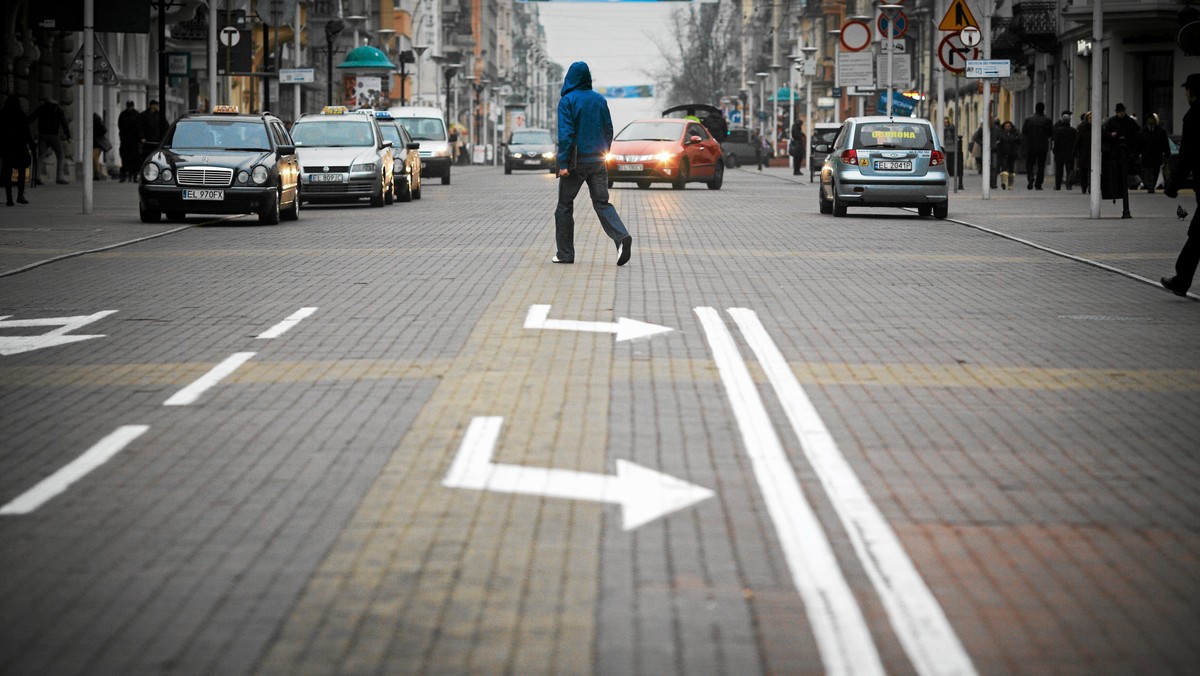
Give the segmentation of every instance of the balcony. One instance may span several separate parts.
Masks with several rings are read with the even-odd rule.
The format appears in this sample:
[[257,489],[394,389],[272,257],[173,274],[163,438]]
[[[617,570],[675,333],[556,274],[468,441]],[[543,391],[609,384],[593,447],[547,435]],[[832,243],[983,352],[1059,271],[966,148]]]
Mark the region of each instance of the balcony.
[[1013,13],[1012,24],[1021,43],[1043,53],[1053,53],[1057,48],[1058,44],[1057,31],[1056,2],[1044,0],[1026,0],[1013,5]]

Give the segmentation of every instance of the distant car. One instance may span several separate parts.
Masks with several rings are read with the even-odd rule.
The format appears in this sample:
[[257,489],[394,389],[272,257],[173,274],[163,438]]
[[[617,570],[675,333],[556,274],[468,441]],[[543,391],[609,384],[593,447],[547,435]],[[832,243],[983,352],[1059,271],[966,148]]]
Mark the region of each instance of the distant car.
[[726,166],[730,168],[736,168],[743,164],[753,164],[757,162],[754,148],[751,142],[751,133],[749,129],[743,128],[733,128],[728,131],[726,138],[721,141]]
[[810,179],[819,172],[842,127],[842,123],[815,123],[809,135],[809,159],[808,157]]
[[939,146],[933,125],[927,120],[912,118],[892,118],[880,116],[855,118],[846,120],[823,165],[818,195],[820,212],[838,217],[845,216],[849,207],[917,207],[920,215],[946,219],[948,212],[948,173],[945,154]]
[[686,119],[659,118],[633,121],[617,134],[605,159],[610,188],[617,181],[636,183],[639,188],[645,189],[655,182],[670,183],[674,189],[684,189],[688,182],[705,182],[710,189],[719,190],[723,183],[724,166],[721,146],[700,123]]
[[372,207],[380,207],[393,202],[394,186],[392,142],[385,139],[373,115],[352,113],[342,106],[328,106],[318,115],[303,115],[293,123],[292,134],[302,166],[303,199],[308,202],[342,201],[369,198]]
[[551,173],[557,173],[556,144],[548,129],[527,128],[514,131],[504,150],[504,164],[505,174],[511,174],[514,169],[547,170]]
[[389,112],[407,130],[414,141],[420,143],[420,156],[422,160],[422,177],[433,178],[441,177],[441,185],[449,185],[451,181],[451,168],[453,160],[452,144],[457,143],[457,134],[448,132],[444,114],[440,108],[407,106],[390,108]]
[[233,106],[217,106],[212,114],[186,115],[171,125],[158,148],[148,156],[141,168],[139,189],[139,214],[142,222],[158,222],[164,212],[170,220],[182,220],[187,213],[212,214],[258,213],[260,223],[271,224],[298,218],[301,200],[300,167],[293,141],[281,121],[270,114],[242,115]]
[[388,111],[376,111],[375,116],[385,139],[393,143],[393,178],[395,198],[402,203],[421,198],[421,172],[422,164],[419,153],[420,144],[413,141],[405,128],[396,121]]

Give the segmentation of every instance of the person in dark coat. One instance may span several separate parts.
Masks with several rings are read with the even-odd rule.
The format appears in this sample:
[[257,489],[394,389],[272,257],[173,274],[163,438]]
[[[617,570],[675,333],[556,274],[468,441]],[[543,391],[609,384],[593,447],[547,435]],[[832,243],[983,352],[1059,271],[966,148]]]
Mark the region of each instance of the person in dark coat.
[[1012,189],[1015,182],[1015,163],[1021,147],[1021,137],[1011,121],[1005,121],[1002,126],[997,138],[996,155],[999,159],[1000,166],[999,173],[1001,189]]
[[728,127],[723,114],[714,113],[710,112],[704,119],[702,123],[712,136],[716,139],[718,143],[723,143],[728,133]]
[[36,119],[38,132],[37,141],[37,174],[35,174],[35,184],[41,184],[40,175],[45,172],[44,159],[47,151],[53,152],[56,158],[56,183],[67,184],[66,176],[65,157],[62,141],[71,139],[70,129],[64,112],[57,102],[51,99],[44,99],[31,115],[31,119]]
[[1165,130],[1160,126],[1157,114],[1153,113],[1148,116],[1146,124],[1138,135],[1137,150],[1140,156],[1140,164],[1141,180],[1149,194],[1155,193],[1161,167],[1165,158],[1170,156],[1169,140]]
[[155,146],[161,139],[163,134],[158,101],[151,99],[146,110],[139,114],[139,165],[143,162]]
[[801,120],[796,120],[793,124],[790,131],[789,152],[793,159],[793,175],[799,175],[805,162],[808,144],[807,137],[804,131],[804,122]]
[[111,144],[107,138],[108,130],[101,117],[98,113],[93,113],[93,144],[92,155],[94,180],[109,180],[107,168],[101,158],[104,153],[111,149]]
[[1093,117],[1091,111],[1081,114],[1081,123],[1077,128],[1076,138],[1073,152],[1077,169],[1077,176],[1082,193],[1086,194],[1089,190],[1090,183],[1091,157],[1091,132]]
[[1020,133],[1026,158],[1026,173],[1028,182],[1027,189],[1043,190],[1044,173],[1047,157],[1053,133],[1053,124],[1045,114],[1045,104],[1039,101],[1035,107],[1035,114],[1027,118],[1024,122]]
[[16,170],[18,178],[16,203],[28,204],[25,194],[25,186],[27,173],[31,164],[30,148],[33,144],[33,138],[29,128],[29,120],[16,95],[9,95],[0,114],[0,168],[5,188],[7,206],[14,206],[12,191],[12,174]]
[[[1195,103],[1200,96],[1200,73],[1192,73],[1183,84],[1190,107],[1183,119],[1179,158],[1163,192],[1169,198],[1177,198],[1178,190],[1185,187],[1194,187],[1196,178],[1200,178],[1200,111]],[[1188,237],[1176,261],[1174,277],[1161,277],[1160,282],[1164,288],[1180,296],[1185,296],[1192,283],[1197,266],[1200,261],[1200,191],[1197,191],[1197,203],[1187,233]]]
[[[1123,103],[1117,103],[1114,109],[1114,115],[1103,124],[1101,134],[1101,149],[1103,162],[1119,171],[1124,169],[1126,184],[1130,176],[1136,176],[1136,143],[1140,128],[1137,122],[1127,114]],[[1101,173],[1105,185],[1121,187],[1121,176],[1113,176],[1110,183]],[[1120,162],[1124,158],[1124,165]]]
[[[997,178],[999,171],[999,159],[997,151],[1002,128],[998,118],[993,120],[993,125],[990,131],[990,150],[991,154],[989,183],[989,187],[994,190],[997,186]],[[972,153],[976,159],[977,172],[982,174],[983,156],[983,128],[982,121],[973,136],[971,143]]]
[[1072,189],[1074,150],[1077,133],[1071,122],[1071,111],[1064,110],[1062,114],[1060,120],[1054,124],[1052,140],[1052,149],[1055,167],[1055,190],[1061,190],[1064,180],[1068,191]]
[[139,115],[133,101],[127,101],[125,110],[118,116],[117,122],[119,137],[119,152],[121,161],[120,182],[124,182],[128,180],[136,180],[140,168],[139,159],[141,154],[140,145]]

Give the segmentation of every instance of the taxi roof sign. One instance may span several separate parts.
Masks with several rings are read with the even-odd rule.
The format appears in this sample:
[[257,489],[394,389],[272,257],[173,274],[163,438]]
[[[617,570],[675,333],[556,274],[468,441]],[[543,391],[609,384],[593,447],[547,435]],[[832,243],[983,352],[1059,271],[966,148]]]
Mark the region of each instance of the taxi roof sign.
[[331,105],[323,107],[322,114],[331,115],[343,115],[348,112],[346,106],[336,105]]
[[224,104],[220,105],[215,105],[212,110],[212,114],[232,114],[234,115],[239,114],[239,108],[235,105],[227,105]]
[[938,30],[945,31],[957,32],[968,26],[979,28],[979,26],[969,7],[968,3],[964,0],[952,0],[944,16],[938,26]]

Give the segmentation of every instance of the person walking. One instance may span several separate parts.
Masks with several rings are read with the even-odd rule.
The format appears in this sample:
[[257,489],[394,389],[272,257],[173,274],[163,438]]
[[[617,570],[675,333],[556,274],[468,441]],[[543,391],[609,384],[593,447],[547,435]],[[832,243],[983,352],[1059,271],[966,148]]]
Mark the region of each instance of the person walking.
[[93,113],[93,147],[92,151],[93,171],[93,178],[98,181],[109,180],[107,168],[101,158],[103,154],[111,150],[112,146],[107,137],[107,127],[98,113]]
[[604,231],[615,243],[617,250],[617,266],[624,266],[631,257],[632,239],[615,209],[609,201],[607,168],[602,158],[610,149],[614,133],[612,119],[605,97],[593,91],[590,69],[584,61],[578,61],[570,65],[561,89],[557,112],[558,127],[557,154],[559,186],[555,218],[557,251],[553,263],[573,264],[575,256],[573,203],[583,184],[587,184],[593,207]]
[[120,182],[136,181],[140,167],[139,159],[141,154],[140,147],[139,115],[132,100],[126,102],[126,108],[118,117],[117,124],[118,128],[119,152],[121,162],[120,177]]
[[[1177,197],[1179,188],[1195,187],[1195,180],[1200,177],[1200,126],[1200,111],[1195,103],[1200,96],[1200,73],[1189,74],[1183,85],[1189,108],[1183,119],[1179,157],[1163,191],[1166,196],[1173,199]],[[1194,210],[1187,234],[1187,238],[1175,264],[1175,275],[1171,277],[1161,277],[1160,282],[1163,287],[1179,296],[1185,296],[1192,283],[1197,266],[1200,261],[1200,191],[1197,191],[1197,206]]]
[[1042,101],[1035,104],[1035,114],[1027,118],[1024,122],[1020,133],[1023,143],[1026,159],[1027,190],[1043,190],[1044,173],[1053,132],[1053,124],[1045,114],[1045,105]]
[[[1117,103],[1114,109],[1114,115],[1103,123],[1101,134],[1102,170],[1102,185],[1109,185],[1110,194],[1120,198],[1123,193],[1122,180],[1128,188],[1130,177],[1136,175],[1134,164],[1136,160],[1135,147],[1140,128],[1137,122],[1127,114],[1123,103]],[[1110,178],[1103,172],[1111,168],[1114,175]]]
[[1170,156],[1169,140],[1165,130],[1159,124],[1159,119],[1156,113],[1151,113],[1147,119],[1146,124],[1138,135],[1137,150],[1140,156],[1140,175],[1143,184],[1149,194],[1155,194],[1161,168],[1165,158]]
[[951,176],[956,176],[959,165],[957,156],[959,152],[956,126],[950,121],[949,117],[944,117],[943,121],[944,135],[942,145],[943,151],[947,158],[947,163],[948,171]]
[[[990,149],[987,151],[991,153],[989,187],[994,190],[997,186],[997,179],[1000,169],[998,151],[1002,128],[998,118],[995,118],[990,133]],[[971,146],[976,163],[977,173],[982,174],[984,153],[983,144],[983,123],[982,121],[972,137]]]
[[29,120],[16,95],[9,95],[0,114],[0,168],[5,188],[7,206],[14,206],[12,191],[12,175],[15,170],[18,176],[16,204],[28,204],[25,194],[25,186],[27,173],[31,165],[30,148],[33,144],[33,137],[29,128]]
[[1061,190],[1064,180],[1068,191],[1072,190],[1074,151],[1077,133],[1071,122],[1071,111],[1064,109],[1059,120],[1054,124],[1052,139],[1052,150],[1055,168],[1055,191]]
[[769,147],[766,138],[756,129],[752,130],[751,144],[754,149],[758,172],[762,171],[769,151]]
[[1090,188],[1091,152],[1091,130],[1093,118],[1092,113],[1089,111],[1081,114],[1081,122],[1076,131],[1076,138],[1073,150],[1077,169],[1076,175],[1083,194],[1087,194]]
[[1015,164],[1021,145],[1021,137],[1011,121],[1004,121],[998,136],[996,154],[999,158],[1000,168],[1000,189],[1012,189],[1015,182]]
[[793,124],[790,130],[789,153],[793,159],[793,175],[800,175],[803,166],[805,162],[808,144],[806,135],[804,131],[804,122],[801,120],[796,120]]
[[159,111],[159,105],[157,100],[150,100],[146,110],[139,114],[138,120],[139,126],[139,166],[147,158],[152,150],[161,140],[163,133]]
[[56,159],[56,183],[67,184],[66,176],[65,157],[62,141],[71,139],[70,129],[65,114],[56,101],[46,98],[31,114],[31,119],[36,119],[38,132],[37,141],[37,172],[35,176],[35,186],[42,183],[40,176],[45,173],[45,158],[47,151],[53,152]]

